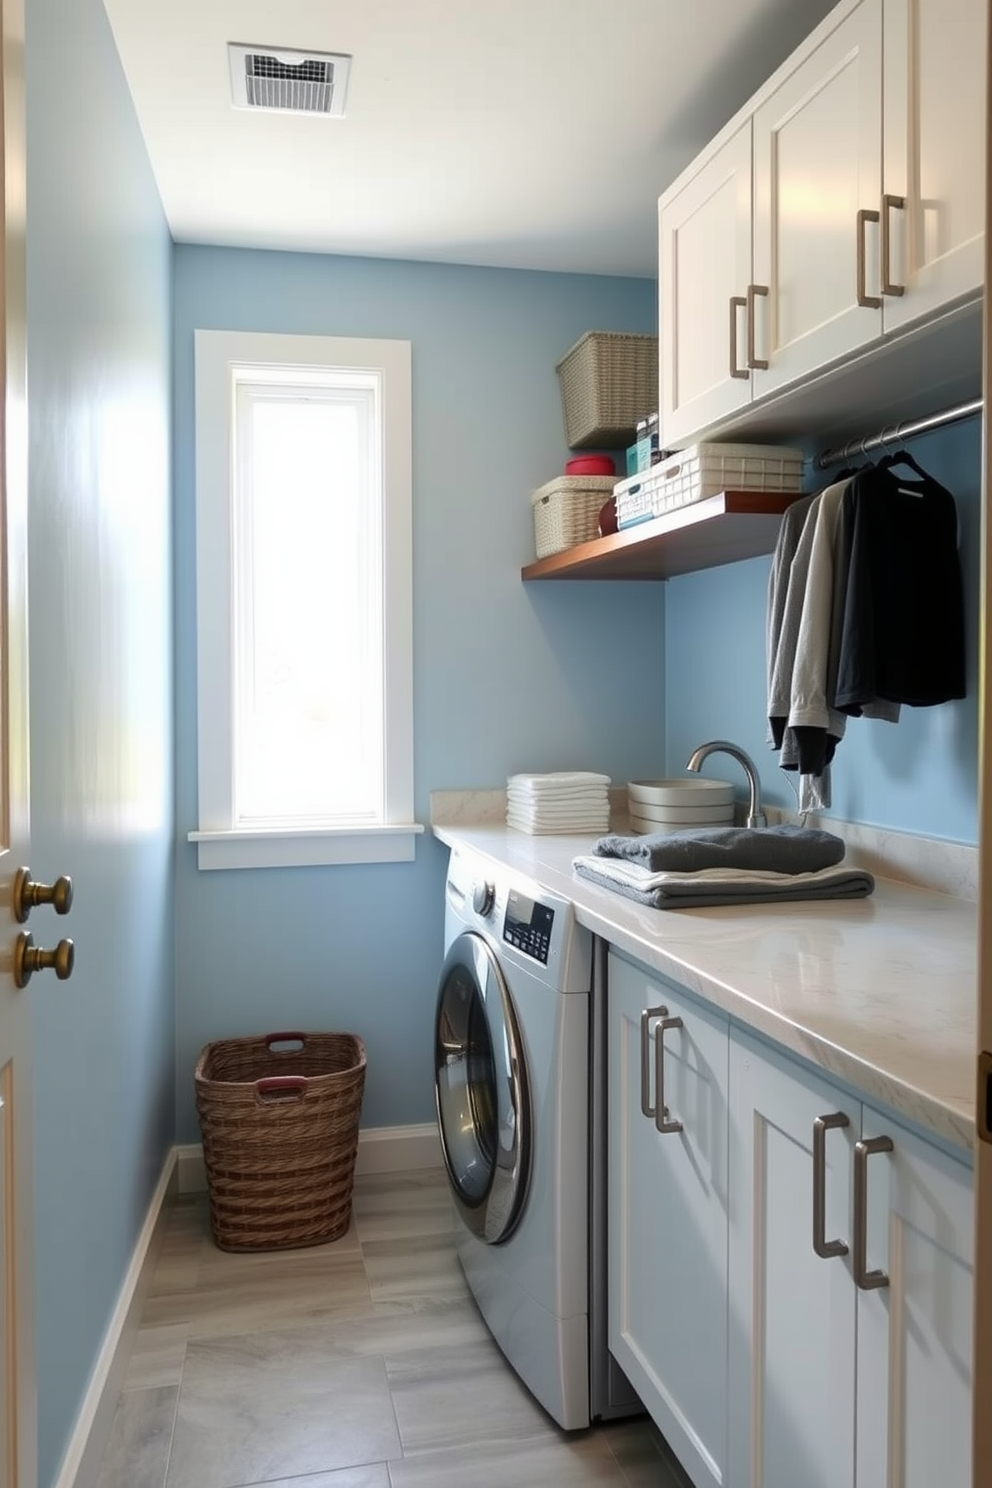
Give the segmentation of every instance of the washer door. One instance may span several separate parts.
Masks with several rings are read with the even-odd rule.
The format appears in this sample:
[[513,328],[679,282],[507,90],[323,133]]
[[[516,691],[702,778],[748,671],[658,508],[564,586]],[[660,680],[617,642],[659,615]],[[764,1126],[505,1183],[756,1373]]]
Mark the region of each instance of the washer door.
[[453,942],[442,967],[435,1022],[435,1091],[439,1127],[445,1162],[458,1206],[466,1225],[487,1244],[507,1240],[521,1217],[530,1169],[531,1125],[523,1046],[508,988],[498,960],[483,937],[466,931]]

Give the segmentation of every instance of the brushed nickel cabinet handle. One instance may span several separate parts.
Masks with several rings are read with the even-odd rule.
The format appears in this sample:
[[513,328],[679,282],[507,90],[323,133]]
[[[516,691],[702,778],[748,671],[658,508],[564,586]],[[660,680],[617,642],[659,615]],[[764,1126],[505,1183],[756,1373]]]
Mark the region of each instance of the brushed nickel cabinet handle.
[[730,307],[730,377],[737,379],[748,379],[749,371],[738,366],[737,317],[738,310],[747,310],[747,301],[745,297],[739,296],[732,296],[729,301]]
[[641,1112],[648,1119],[655,1119],[655,1106],[650,1103],[650,1069],[649,1026],[652,1020],[667,1017],[668,1009],[664,1006],[642,1010],[640,1018],[640,1052]]
[[756,358],[755,333],[755,296],[767,297],[769,293],[768,287],[751,283],[748,287],[746,303],[747,315],[747,366],[752,369],[768,370],[769,362],[765,359]]
[[655,1123],[657,1131],[662,1134],[671,1134],[683,1131],[683,1122],[669,1119],[669,1113],[664,1097],[664,1034],[667,1029],[683,1027],[683,1020],[679,1017],[666,1017],[660,1021],[656,1031],[655,1058],[655,1088],[656,1098]]
[[839,1112],[815,1118],[813,1126],[813,1249],[816,1255],[824,1259],[847,1255],[849,1246],[840,1239],[827,1241],[825,1237],[826,1135],[828,1130],[849,1127],[849,1119],[845,1113]]
[[857,1141],[854,1151],[854,1219],[855,1245],[853,1258],[855,1283],[864,1291],[889,1286],[889,1275],[882,1269],[868,1271],[867,1257],[868,1160],[870,1156],[884,1152],[892,1152],[894,1148],[891,1137],[882,1136],[871,1139]]
[[905,197],[886,193],[882,198],[881,225],[881,294],[900,297],[905,294],[905,286],[891,281],[891,221],[890,214],[893,209],[905,210]]
[[858,305],[865,308],[879,308],[882,304],[882,298],[868,295],[866,291],[866,223],[878,223],[881,215],[875,209],[858,209],[856,240],[857,247],[856,262],[856,284]]

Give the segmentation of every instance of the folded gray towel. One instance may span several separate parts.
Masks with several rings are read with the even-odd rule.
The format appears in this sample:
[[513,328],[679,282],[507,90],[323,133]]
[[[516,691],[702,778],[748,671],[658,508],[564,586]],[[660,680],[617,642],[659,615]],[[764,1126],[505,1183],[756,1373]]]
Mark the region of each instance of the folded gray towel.
[[588,856],[574,859],[572,866],[576,874],[647,906],[665,910],[807,900],[866,897],[873,892],[874,878],[868,871],[842,868],[818,870],[814,872],[779,876],[759,871],[735,870],[728,872],[713,871],[713,878],[708,880],[707,869],[693,874],[652,874],[641,865],[630,865],[628,872],[610,861]]
[[763,828],[738,828],[734,827],[690,828],[673,833],[628,837],[617,834],[605,835],[596,843],[593,852],[598,856],[624,859],[644,864],[653,870],[686,873],[712,868],[737,868],[788,873],[813,872],[839,864],[846,853],[843,839],[823,830],[786,825]]

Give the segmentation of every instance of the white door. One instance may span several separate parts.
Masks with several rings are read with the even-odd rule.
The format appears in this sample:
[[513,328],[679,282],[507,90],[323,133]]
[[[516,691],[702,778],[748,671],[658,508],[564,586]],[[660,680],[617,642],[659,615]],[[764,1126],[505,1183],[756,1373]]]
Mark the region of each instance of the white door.
[[884,0],[884,195],[881,201],[883,257],[884,326],[888,332],[964,297],[980,293],[983,282],[985,197],[984,171],[985,43],[985,6],[982,0]]
[[852,352],[882,334],[878,268],[882,101],[882,45],[881,0],[863,0],[779,86],[753,117],[754,182],[755,196],[753,241],[757,360],[768,364],[753,371],[755,398],[784,386]]
[[747,367],[747,295],[751,274],[751,126],[748,120],[671,199],[663,199],[659,209],[659,348],[660,440],[667,447],[686,444],[697,431],[747,405],[751,398],[750,372]]
[[757,1488],[854,1488],[856,1305],[851,1265],[852,1213],[850,1176],[852,1151],[859,1129],[861,1104],[813,1074],[797,1079],[790,1064],[745,1034],[733,1032],[730,1050],[730,1427],[729,1482]]
[[727,1108],[728,1021],[635,965],[609,955],[609,1017],[610,1349],[697,1488],[716,1488],[728,1482],[726,1452],[727,1418]]
[[[975,1271],[973,1415],[973,1488],[985,1488],[988,1462],[992,1459],[992,1412],[987,1405],[992,1396],[992,689],[987,647],[992,628],[992,587],[989,582],[992,562],[992,524],[989,520],[989,473],[992,468],[992,423],[988,412],[989,370],[992,366],[992,325],[987,294],[985,308],[985,414],[983,424],[983,551],[980,623],[983,673],[980,677],[979,802],[980,911],[978,917],[978,960],[979,970],[977,1038],[978,1077],[976,1081],[977,1113]],[[987,99],[984,135],[986,147],[986,218],[992,201],[992,187],[987,179],[992,156],[992,107]],[[992,274],[992,225],[986,224],[985,240],[986,284]],[[992,76],[992,17],[989,17],[984,55]]]
[[27,670],[27,469],[24,249],[24,189],[23,0],[0,0],[3,128],[2,139],[3,200],[1,345],[0,349],[2,440],[0,466],[0,511],[5,557],[0,572],[0,914],[0,1269],[0,1479],[7,1488],[36,1488],[36,1412],[33,1340],[30,1017],[27,991],[15,989],[12,971],[14,947],[19,927],[12,911],[14,872],[29,861]]

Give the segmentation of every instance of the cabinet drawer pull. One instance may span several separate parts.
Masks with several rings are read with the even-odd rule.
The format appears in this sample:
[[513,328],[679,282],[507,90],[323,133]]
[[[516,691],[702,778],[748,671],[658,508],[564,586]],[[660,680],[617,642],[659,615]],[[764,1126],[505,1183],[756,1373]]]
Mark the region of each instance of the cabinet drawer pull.
[[655,1106],[650,1103],[650,1070],[649,1025],[652,1020],[667,1017],[668,1009],[664,1005],[642,1010],[640,1021],[640,1052],[641,1112],[648,1119],[655,1119]]
[[891,279],[891,223],[890,214],[892,209],[905,210],[905,197],[886,193],[882,198],[881,227],[881,289],[883,295],[902,296],[905,292],[905,285],[894,283]]
[[747,366],[752,369],[768,370],[769,363],[767,359],[757,359],[756,354],[755,308],[755,296],[767,297],[769,293],[768,287],[751,283],[748,287],[746,303],[747,317]]
[[738,366],[737,328],[738,324],[738,310],[747,310],[747,301],[745,297],[739,296],[732,296],[729,301],[730,309],[730,377],[738,379],[748,379],[750,373],[745,369]]
[[849,1127],[849,1119],[845,1113],[838,1112],[815,1118],[813,1125],[813,1249],[816,1255],[824,1259],[847,1255],[849,1246],[841,1240],[827,1241],[825,1237],[826,1143],[827,1130]]
[[664,1016],[656,1029],[655,1058],[655,1088],[656,1098],[655,1123],[657,1131],[662,1134],[680,1133],[683,1129],[683,1122],[670,1119],[664,1096],[664,1033],[667,1029],[683,1027],[683,1020],[679,1017]]
[[866,292],[866,226],[867,222],[878,223],[881,215],[877,210],[861,208],[857,211],[856,254],[856,284],[858,305],[865,308],[879,308],[882,304],[881,297],[869,296]]
[[883,1269],[868,1271],[867,1261],[868,1158],[874,1154],[894,1151],[892,1138],[881,1136],[871,1139],[857,1141],[854,1151],[854,1228],[855,1232],[854,1263],[854,1275],[857,1286],[865,1291],[889,1286],[889,1276]]

